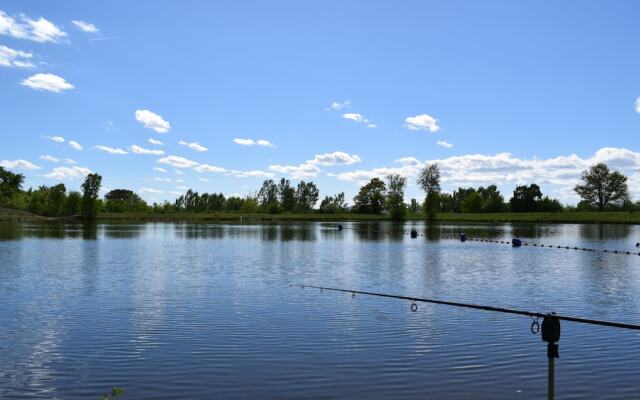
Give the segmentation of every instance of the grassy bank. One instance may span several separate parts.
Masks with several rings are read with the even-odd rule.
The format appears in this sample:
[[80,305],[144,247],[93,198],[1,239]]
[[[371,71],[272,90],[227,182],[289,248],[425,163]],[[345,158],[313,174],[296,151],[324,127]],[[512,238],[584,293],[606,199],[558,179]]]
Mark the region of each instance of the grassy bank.
[[[170,213],[164,214],[142,213],[98,213],[98,221],[159,221],[225,221],[246,222],[329,221],[380,221],[389,220],[387,215],[339,214],[318,214],[314,213],[302,214],[264,214],[260,213],[246,214],[221,212],[217,213]],[[620,212],[559,212],[557,213],[504,213],[476,214],[444,213],[438,214],[437,221],[482,222],[493,222],[497,223],[514,222],[549,223],[607,223],[640,224],[640,213]],[[64,218],[48,218],[22,211],[0,208],[0,221],[30,221],[37,222],[54,221],[58,222],[68,220]],[[407,220],[425,220],[424,214],[408,215]]]
[[[220,213],[180,213],[158,214],[134,213],[100,213],[97,219],[104,220],[169,221],[240,221],[241,217],[243,221],[356,221],[370,221],[389,220],[387,215],[339,214],[243,214],[222,212]],[[620,212],[560,212],[558,213],[502,213],[480,214],[440,213],[437,218],[438,221],[484,222],[527,222],[550,223],[609,223],[640,224],[640,213]],[[407,220],[424,220],[426,216],[419,214],[408,216]]]

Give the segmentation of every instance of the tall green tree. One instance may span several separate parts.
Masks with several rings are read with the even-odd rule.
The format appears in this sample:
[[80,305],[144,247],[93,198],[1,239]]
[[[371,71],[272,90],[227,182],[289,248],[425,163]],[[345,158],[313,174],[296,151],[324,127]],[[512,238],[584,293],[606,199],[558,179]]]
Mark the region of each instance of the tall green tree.
[[278,195],[281,208],[286,212],[290,212],[294,211],[296,204],[296,200],[295,195],[296,191],[291,185],[289,180],[282,178],[278,186]]
[[604,211],[607,206],[611,204],[628,202],[630,198],[627,183],[627,177],[617,171],[611,171],[605,163],[598,163],[582,173],[582,184],[577,185],[574,189],[579,196],[600,211]]
[[512,212],[533,212],[537,211],[537,204],[542,198],[542,193],[539,186],[536,184],[532,184],[528,186],[524,185],[518,186],[516,187],[510,200],[510,208]]
[[427,218],[430,220],[434,220],[438,210],[439,206],[440,180],[440,172],[437,163],[427,165],[419,172],[418,183],[425,193],[426,194],[425,203],[425,207],[427,214]]
[[346,205],[345,200],[344,202],[345,197],[344,192],[339,193],[334,196],[326,196],[321,202],[319,208],[319,212],[327,214],[339,213],[344,212]]
[[82,203],[82,214],[85,219],[94,219],[98,210],[98,199],[102,178],[98,173],[94,173],[87,175],[81,187],[83,192]]
[[137,212],[144,211],[148,208],[146,202],[140,198],[137,194],[130,190],[126,189],[114,189],[105,194],[105,202],[104,207],[106,211],[113,212]]
[[316,204],[319,198],[319,190],[313,182],[309,182],[301,181],[297,186],[295,194],[296,206],[297,211],[303,212],[307,212],[311,211]]
[[356,212],[366,214],[381,214],[384,210],[387,190],[386,185],[383,181],[378,178],[373,178],[366,184],[362,186],[354,199],[354,205]]
[[11,207],[15,205],[14,203],[15,199],[20,192],[25,179],[24,175],[14,173],[0,166],[0,206]]
[[264,181],[262,186],[258,193],[257,198],[258,203],[260,207],[265,211],[271,213],[279,213],[278,187],[273,180],[269,179]]
[[408,180],[398,174],[389,174],[387,177],[387,188],[386,207],[390,214],[392,220],[400,221],[404,219],[406,214],[406,207],[404,203],[404,191]]

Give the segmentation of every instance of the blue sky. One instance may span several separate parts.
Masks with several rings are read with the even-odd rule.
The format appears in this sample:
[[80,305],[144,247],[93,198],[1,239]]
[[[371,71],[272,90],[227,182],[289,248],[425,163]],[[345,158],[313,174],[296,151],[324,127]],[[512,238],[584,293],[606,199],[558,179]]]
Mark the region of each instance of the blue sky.
[[597,161],[605,161],[629,175],[632,195],[639,198],[640,64],[640,2],[516,1],[424,1],[220,2],[198,1],[134,1],[88,2],[4,1],[0,7],[0,165],[25,174],[29,186],[62,182],[75,190],[88,170],[102,174],[105,189],[131,188],[150,201],[171,200],[187,187],[202,191],[244,195],[256,190],[266,177],[314,180],[323,195],[344,191],[350,199],[365,180],[395,171],[409,177],[408,197],[422,196],[415,185],[415,173],[425,162],[439,161],[443,175],[443,190],[451,191],[459,186],[498,184],[508,198],[515,184],[537,182],[546,193],[570,203],[576,200],[571,190],[582,170]]

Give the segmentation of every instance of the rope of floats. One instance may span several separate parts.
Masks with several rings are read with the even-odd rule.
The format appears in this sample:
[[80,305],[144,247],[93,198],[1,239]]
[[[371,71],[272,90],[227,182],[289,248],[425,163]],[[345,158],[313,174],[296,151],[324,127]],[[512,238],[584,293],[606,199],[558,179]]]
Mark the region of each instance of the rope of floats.
[[[526,246],[543,248],[560,249],[600,253],[605,253],[640,256],[640,252],[636,252],[620,250],[597,249],[573,246],[548,245],[537,243],[529,243],[515,237],[510,241],[468,237],[463,233],[456,236],[443,236],[442,239],[448,239],[459,240],[463,242],[469,241],[474,242],[478,242],[510,245],[512,247],[517,247]],[[424,234],[418,234],[416,230],[412,230],[410,233],[405,232],[404,234],[409,235],[413,238],[417,238],[419,236],[424,236]],[[356,229],[352,227],[345,227],[339,223],[336,227],[340,232],[344,229]],[[640,248],[640,242],[635,245]]]
[[559,249],[590,252],[601,253],[605,253],[640,256],[640,252],[636,252],[620,250],[597,249],[573,246],[566,246],[535,243],[529,243],[517,238],[514,238],[510,241],[479,238],[469,238],[464,234],[460,234],[458,237],[454,236],[444,237],[444,239],[450,239],[459,240],[462,242],[470,241],[474,242],[478,242],[510,245],[512,247],[517,247],[526,246],[542,248]]

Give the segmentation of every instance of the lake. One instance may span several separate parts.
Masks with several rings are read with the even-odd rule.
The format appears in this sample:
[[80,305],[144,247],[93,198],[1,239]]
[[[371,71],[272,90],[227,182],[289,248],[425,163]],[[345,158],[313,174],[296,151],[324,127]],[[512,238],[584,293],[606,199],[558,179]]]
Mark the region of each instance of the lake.
[[[251,398],[296,399],[401,399],[448,398],[537,399],[546,397],[546,344],[530,332],[531,318],[418,303],[418,312],[412,312],[408,301],[351,295],[291,286],[300,283],[449,300],[635,323],[640,323],[640,257],[634,243],[640,240],[640,225],[528,225],[381,223],[346,223],[343,231],[328,223],[268,225],[162,223],[77,225],[0,224],[0,399],[40,398],[97,399],[114,385],[125,388],[123,399],[244,399]],[[563,322],[556,371],[557,399],[603,398],[628,399],[640,397],[640,332]],[[509,245],[448,239],[464,231],[470,237],[509,241],[515,236],[532,243],[630,251],[635,255],[531,247],[513,248]],[[406,233],[415,228],[421,236],[413,239]]]

